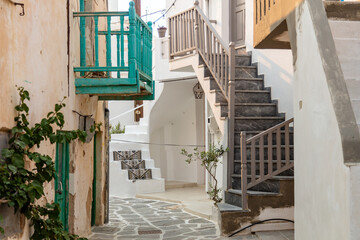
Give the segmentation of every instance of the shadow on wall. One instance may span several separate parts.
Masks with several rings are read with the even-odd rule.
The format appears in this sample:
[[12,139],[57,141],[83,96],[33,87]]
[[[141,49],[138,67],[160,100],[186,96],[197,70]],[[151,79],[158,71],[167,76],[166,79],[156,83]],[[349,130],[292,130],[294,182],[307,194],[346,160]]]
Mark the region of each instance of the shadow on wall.
[[[204,145],[205,132],[204,107],[204,100],[196,100],[193,92],[193,88],[197,80],[181,81],[164,83],[164,90],[153,108],[150,117],[149,127],[150,137],[150,142],[159,144],[157,145],[150,145],[150,152],[151,158],[155,160],[155,165],[161,169],[162,177],[169,181],[175,181],[198,182],[198,175],[204,173],[204,171],[200,171],[196,163],[188,165],[185,161],[185,159],[180,153],[184,145]],[[176,144],[181,146],[170,146],[161,144]],[[188,150],[193,150],[194,147],[187,147]]]
[[264,74],[265,80],[265,87],[271,87],[271,94],[273,99],[279,99],[279,113],[286,113],[286,119],[293,117],[293,74],[292,55],[291,50],[256,50],[258,49],[252,51],[253,57],[253,63],[258,63],[258,69],[259,75]]

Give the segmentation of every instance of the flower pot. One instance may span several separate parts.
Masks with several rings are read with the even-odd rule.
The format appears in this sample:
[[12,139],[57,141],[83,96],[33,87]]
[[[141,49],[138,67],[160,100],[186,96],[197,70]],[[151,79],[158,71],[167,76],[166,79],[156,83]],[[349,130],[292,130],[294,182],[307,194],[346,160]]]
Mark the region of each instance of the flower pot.
[[158,30],[158,34],[160,38],[166,37],[165,36],[167,28],[163,27],[161,27],[156,30]]

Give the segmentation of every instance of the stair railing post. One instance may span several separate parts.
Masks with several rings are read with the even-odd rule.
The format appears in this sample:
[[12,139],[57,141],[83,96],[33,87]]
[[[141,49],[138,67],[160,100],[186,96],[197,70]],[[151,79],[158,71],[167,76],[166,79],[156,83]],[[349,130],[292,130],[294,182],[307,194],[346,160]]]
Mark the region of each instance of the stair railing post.
[[132,1],[128,4],[130,5],[129,10],[129,36],[128,49],[129,69],[129,78],[135,78],[137,77],[136,70],[137,67],[136,64],[136,20],[135,3]]
[[195,36],[195,48],[197,53],[198,53],[199,45],[199,23],[198,14],[196,10],[196,6],[200,5],[199,4],[199,1],[197,0],[193,2],[195,3],[194,4],[195,8],[193,12],[193,16],[195,19],[195,24],[194,28]]
[[246,132],[241,132],[240,137],[240,142],[241,162],[241,181],[242,201],[242,206],[243,210],[248,210],[248,205],[247,186],[247,161],[246,142]]
[[230,62],[229,67],[229,77],[228,82],[229,80],[228,89],[228,121],[229,125],[228,130],[228,139],[229,139],[228,143],[229,147],[228,162],[228,184],[227,182],[228,189],[232,187],[232,176],[231,176],[234,172],[235,149],[234,145],[235,127],[235,43],[231,42],[229,45],[229,54],[230,52],[229,58]]

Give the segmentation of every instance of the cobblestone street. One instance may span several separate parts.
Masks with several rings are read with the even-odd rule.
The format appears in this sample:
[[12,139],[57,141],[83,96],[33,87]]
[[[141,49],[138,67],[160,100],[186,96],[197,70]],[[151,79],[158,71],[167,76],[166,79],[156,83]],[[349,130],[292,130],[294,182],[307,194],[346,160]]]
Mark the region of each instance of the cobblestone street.
[[94,227],[93,232],[89,240],[97,240],[118,239],[125,240],[148,239],[188,240],[203,239],[222,239],[217,236],[217,230],[214,223],[205,219],[186,213],[181,209],[179,204],[151,200],[131,198],[132,199],[124,199],[112,197],[110,201],[110,222],[106,226]]
[[256,240],[260,239],[273,240],[282,240],[293,239],[293,232],[276,232],[262,233],[264,238],[260,238],[255,235],[234,237],[230,238],[218,236],[216,224],[210,221],[190,214],[183,211],[181,205],[174,203],[152,200],[132,198],[125,199],[112,197],[110,201],[110,221],[108,225],[95,227],[92,230],[93,234],[89,238],[89,240],[135,240],[139,239],[164,240],[203,240],[207,239],[218,240],[230,239],[235,240],[248,240],[252,239]]

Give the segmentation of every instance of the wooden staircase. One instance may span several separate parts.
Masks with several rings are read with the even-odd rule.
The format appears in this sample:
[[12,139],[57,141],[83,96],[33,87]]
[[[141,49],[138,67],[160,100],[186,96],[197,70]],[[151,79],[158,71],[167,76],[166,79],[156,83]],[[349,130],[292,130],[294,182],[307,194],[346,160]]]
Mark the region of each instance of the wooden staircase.
[[287,209],[282,217],[290,216],[294,200],[293,178],[294,174],[293,166],[293,119],[285,121],[285,114],[278,113],[278,103],[271,98],[271,89],[264,86],[264,76],[258,74],[257,64],[252,64],[251,53],[236,51],[234,44],[226,45],[211,24],[197,4],[193,8],[178,14],[169,19],[170,48],[170,68],[175,69],[184,68],[190,64],[196,74],[211,107],[220,130],[224,133],[225,121],[228,121],[229,152],[228,157],[228,176],[227,189],[225,193],[225,202],[218,205],[220,212],[220,226],[223,234],[228,234],[261,217],[262,211],[267,208],[276,209]]

